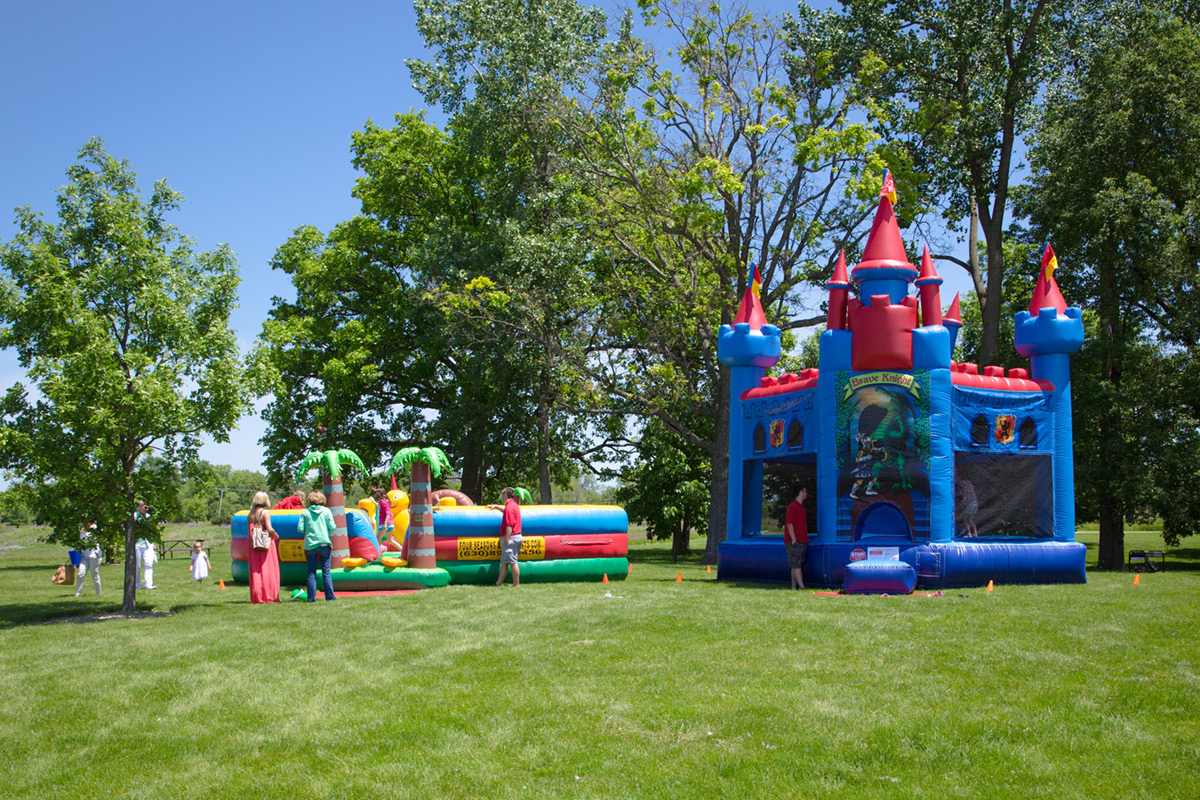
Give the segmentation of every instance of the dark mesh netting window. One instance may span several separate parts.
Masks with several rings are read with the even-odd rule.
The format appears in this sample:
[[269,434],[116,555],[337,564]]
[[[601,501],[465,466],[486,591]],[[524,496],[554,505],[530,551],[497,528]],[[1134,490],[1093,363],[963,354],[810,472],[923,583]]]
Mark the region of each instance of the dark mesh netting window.
[[1047,455],[995,454],[968,452],[955,452],[955,512],[956,538],[1045,538],[1053,536],[1053,498],[1051,457]]
[[[808,497],[805,503],[810,535],[815,535],[817,521],[816,460],[804,457],[790,457],[787,461],[768,461],[764,462],[763,487],[763,530],[782,533],[787,506],[795,499],[797,487],[803,485],[808,489]],[[802,462],[793,458],[806,458]]]
[[797,450],[803,448],[804,429],[800,422],[793,420],[790,424],[788,430],[787,446],[789,450]]
[[1026,417],[1021,424],[1019,431],[1019,447],[1026,449],[1037,449],[1037,429],[1036,425],[1031,417]]
[[989,439],[989,435],[990,427],[987,419],[982,413],[973,420],[971,430],[971,438],[972,444],[980,446],[987,446]]
[[753,452],[760,453],[766,452],[766,431],[760,422],[755,428],[753,436]]

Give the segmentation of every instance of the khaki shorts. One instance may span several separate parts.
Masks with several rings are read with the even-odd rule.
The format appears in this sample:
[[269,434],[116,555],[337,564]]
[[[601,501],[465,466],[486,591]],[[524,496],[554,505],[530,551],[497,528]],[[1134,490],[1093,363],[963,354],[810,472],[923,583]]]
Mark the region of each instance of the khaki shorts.
[[508,537],[506,544],[504,539],[501,540],[501,546],[500,563],[509,564],[514,564],[518,562],[518,557],[522,542],[522,536],[517,535]]

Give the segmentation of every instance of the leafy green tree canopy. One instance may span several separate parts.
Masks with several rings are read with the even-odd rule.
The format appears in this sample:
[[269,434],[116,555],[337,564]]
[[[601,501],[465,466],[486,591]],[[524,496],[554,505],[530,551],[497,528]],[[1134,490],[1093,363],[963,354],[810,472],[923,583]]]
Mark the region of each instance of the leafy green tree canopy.
[[197,253],[193,243],[167,222],[167,215],[179,207],[180,195],[159,180],[148,199],[141,198],[131,165],[108,154],[98,139],[84,145],[58,198],[58,224],[50,223],[27,207],[16,210],[17,236],[0,247],[0,347],[14,348],[31,384],[9,388],[0,411],[0,463],[36,487],[38,516],[53,526],[52,541],[76,545],[81,524],[96,522],[103,545],[125,547],[124,609],[135,609],[135,500],[166,508],[177,505],[177,487],[158,470],[142,468],[151,452],[183,465],[192,461],[204,434],[223,442],[248,404],[245,375],[229,320],[239,279],[234,258],[228,247]]
[[1099,565],[1118,569],[1124,562],[1124,521],[1148,516],[1162,518],[1164,538],[1172,544],[1200,528],[1200,378],[1200,144],[1200,32],[1165,4],[1116,4],[1099,27],[1091,49],[1049,95],[1030,154],[1032,177],[1020,204],[1040,238],[1052,237],[1061,267],[1058,276],[1065,296],[1087,307],[1088,340],[1074,362],[1077,495],[1082,517],[1100,519]]

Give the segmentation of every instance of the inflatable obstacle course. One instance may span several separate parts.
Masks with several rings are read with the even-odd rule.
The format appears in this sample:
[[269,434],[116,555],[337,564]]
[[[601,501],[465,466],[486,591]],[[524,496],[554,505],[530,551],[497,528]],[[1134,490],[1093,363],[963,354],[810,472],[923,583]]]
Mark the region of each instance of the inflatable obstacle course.
[[[439,569],[414,569],[403,566],[390,566],[382,561],[396,562],[401,560],[393,556],[383,555],[370,518],[361,509],[346,509],[346,521],[350,554],[346,561],[362,565],[346,567],[336,558],[331,573],[335,590],[360,591],[431,588],[447,585],[450,581],[449,573]],[[279,537],[280,577],[282,586],[305,586],[307,582],[307,567],[303,547],[303,540],[298,531],[299,511],[270,510],[271,523]],[[239,585],[249,582],[249,542],[246,510],[234,515],[231,524],[231,549],[233,578]]]
[[[628,516],[622,508],[604,505],[522,505],[522,546],[519,556],[522,583],[567,581],[598,582],[607,574],[611,580],[624,579],[628,572]],[[499,576],[499,531],[503,513],[484,506],[436,506],[433,511],[437,565],[451,573],[451,583],[493,584]]]
[[[382,549],[372,522],[373,503],[369,509],[346,509],[349,557],[335,559],[331,572],[335,591],[375,591],[439,587],[450,583],[493,584],[499,575],[499,531],[502,512],[485,507],[460,505],[436,505],[432,511],[437,568],[420,570],[408,566],[402,554]],[[523,506],[522,511],[523,542],[520,556],[521,582],[600,582],[606,574],[610,580],[622,580],[628,573],[628,518],[624,510],[615,506],[591,505],[569,506]],[[271,510],[271,523],[280,537],[279,546],[281,585],[306,586],[307,570],[302,539],[298,531],[299,511]],[[246,510],[234,515],[231,525],[232,572],[236,583],[248,583],[250,553]],[[397,519],[396,537],[403,539],[402,521]]]

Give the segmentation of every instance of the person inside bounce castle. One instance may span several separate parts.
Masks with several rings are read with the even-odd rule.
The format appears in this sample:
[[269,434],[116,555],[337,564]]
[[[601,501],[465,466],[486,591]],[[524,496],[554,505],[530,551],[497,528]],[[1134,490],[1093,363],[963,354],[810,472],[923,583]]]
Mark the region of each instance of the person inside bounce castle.
[[305,496],[303,491],[296,491],[294,494],[280,500],[277,504],[272,507],[272,510],[303,510],[305,507]]
[[978,538],[978,531],[975,519],[979,507],[976,493],[973,483],[965,476],[960,474],[955,484],[956,504],[956,509],[958,513],[958,524],[959,536],[963,538]]
[[377,506],[377,535],[380,542],[390,549],[394,538],[395,525],[390,500],[386,491],[380,487],[372,490],[372,496]]

